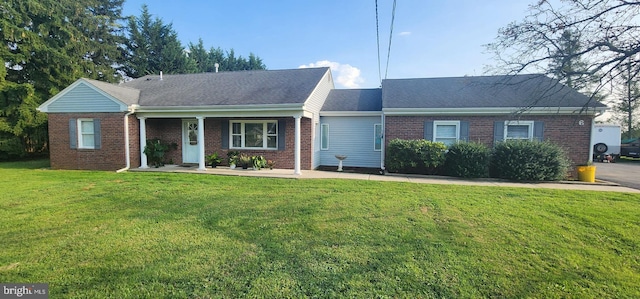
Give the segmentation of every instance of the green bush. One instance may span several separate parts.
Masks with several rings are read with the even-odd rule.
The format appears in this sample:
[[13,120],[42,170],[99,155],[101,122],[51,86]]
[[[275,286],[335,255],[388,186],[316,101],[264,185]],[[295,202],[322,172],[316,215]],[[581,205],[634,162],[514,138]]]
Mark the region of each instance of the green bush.
[[444,152],[447,148],[443,143],[424,140],[409,140],[395,139],[390,141],[386,151],[386,159],[385,164],[388,171],[393,172],[407,173],[428,174],[437,174],[444,162]]
[[524,140],[508,140],[510,141],[501,142],[496,145],[492,153],[490,167],[490,173],[492,177],[522,181],[553,181],[565,178],[570,164],[569,160],[563,149],[553,143]]
[[173,143],[169,144],[164,142],[157,138],[148,140],[143,152],[147,156],[148,162],[151,166],[157,167],[164,166],[165,162],[164,157],[166,152],[170,151],[172,149],[177,149],[177,144]]
[[479,178],[488,177],[489,173],[489,160],[491,155],[491,151],[484,144],[472,142],[461,142],[451,145],[445,156],[445,162],[444,167],[446,175],[466,178]]

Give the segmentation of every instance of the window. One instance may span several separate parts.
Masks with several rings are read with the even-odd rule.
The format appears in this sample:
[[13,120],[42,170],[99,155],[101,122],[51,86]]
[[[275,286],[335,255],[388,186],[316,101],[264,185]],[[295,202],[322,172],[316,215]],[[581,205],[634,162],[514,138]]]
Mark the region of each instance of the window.
[[78,119],[77,122],[79,135],[78,133],[78,148],[93,149],[95,148],[95,141],[94,120],[92,119]]
[[381,151],[382,147],[382,135],[383,137],[382,129],[382,125],[380,124],[374,124],[374,151]]
[[433,141],[437,142],[441,142],[448,146],[449,146],[455,143],[459,140],[459,135],[460,121],[434,121],[434,127],[433,137],[434,135]]
[[328,150],[329,148],[329,124],[321,124],[321,150]]
[[504,140],[520,139],[524,139],[533,140],[534,121],[505,121],[504,130]]
[[277,149],[278,145],[278,130],[277,121],[231,121],[231,130],[230,134],[231,142],[231,148],[262,149]]

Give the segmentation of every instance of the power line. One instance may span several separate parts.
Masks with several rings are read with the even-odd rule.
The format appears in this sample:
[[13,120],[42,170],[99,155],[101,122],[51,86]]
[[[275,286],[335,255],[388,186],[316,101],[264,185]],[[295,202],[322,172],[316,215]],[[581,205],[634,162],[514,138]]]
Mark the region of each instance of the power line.
[[387,79],[388,67],[389,67],[390,53],[392,41],[393,32],[395,15],[396,7],[396,0],[394,0],[393,5],[392,11],[392,15],[390,29],[390,33],[388,49],[386,66],[385,73],[385,79]]
[[376,24],[376,28],[377,44],[377,52],[378,66],[379,80],[381,84],[382,79],[381,72],[381,68],[380,49],[380,43],[379,28],[378,9],[378,2],[379,1],[375,0]]

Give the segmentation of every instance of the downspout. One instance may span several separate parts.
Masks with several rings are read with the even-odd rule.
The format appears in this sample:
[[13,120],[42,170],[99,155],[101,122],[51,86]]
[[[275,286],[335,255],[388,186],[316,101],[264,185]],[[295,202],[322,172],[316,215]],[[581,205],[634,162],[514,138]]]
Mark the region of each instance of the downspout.
[[120,173],[129,170],[131,165],[130,160],[130,148],[129,127],[129,116],[135,113],[135,109],[140,106],[134,104],[130,106],[129,113],[125,114],[124,121],[125,143],[125,154],[126,166],[123,168],[116,171],[118,173]]

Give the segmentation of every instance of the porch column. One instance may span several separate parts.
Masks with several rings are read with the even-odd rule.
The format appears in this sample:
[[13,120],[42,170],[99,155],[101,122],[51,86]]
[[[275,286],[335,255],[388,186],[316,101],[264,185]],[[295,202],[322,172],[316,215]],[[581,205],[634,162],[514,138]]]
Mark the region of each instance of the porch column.
[[204,118],[203,116],[199,116],[197,117],[196,117],[198,121],[198,134],[197,138],[198,146],[198,161],[199,165],[198,170],[200,171],[204,171],[206,170],[205,165],[205,158],[204,125]]
[[300,142],[301,136],[301,116],[295,116],[295,128],[294,155],[294,175],[301,175],[301,140]]
[[139,127],[140,141],[140,158],[141,156],[140,162],[141,164],[139,168],[145,169],[148,168],[147,156],[144,152],[144,150],[146,146],[146,118],[144,117],[138,117],[140,124],[139,123],[140,129]]

